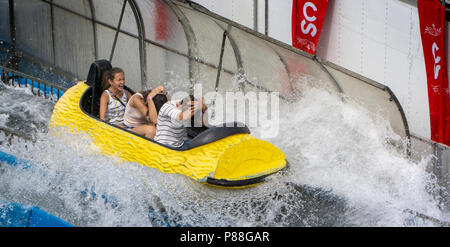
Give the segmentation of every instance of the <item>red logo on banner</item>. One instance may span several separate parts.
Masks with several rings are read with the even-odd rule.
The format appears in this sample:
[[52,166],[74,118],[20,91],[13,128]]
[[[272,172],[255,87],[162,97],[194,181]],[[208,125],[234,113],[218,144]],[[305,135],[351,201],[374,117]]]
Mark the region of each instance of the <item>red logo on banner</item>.
[[293,0],[292,21],[292,45],[309,53],[314,55],[316,50],[320,35],[323,23],[325,18],[328,5],[328,0]]
[[425,63],[426,67],[430,117],[431,140],[449,145],[450,143],[450,103],[448,82],[447,67],[445,49],[445,9],[440,0],[417,0],[419,16],[421,36]]

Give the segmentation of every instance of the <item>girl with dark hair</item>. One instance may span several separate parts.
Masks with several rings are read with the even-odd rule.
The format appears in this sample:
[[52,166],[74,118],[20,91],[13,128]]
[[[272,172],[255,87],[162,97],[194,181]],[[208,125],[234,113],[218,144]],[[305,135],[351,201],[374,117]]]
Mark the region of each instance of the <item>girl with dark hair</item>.
[[103,86],[104,90],[100,98],[100,106],[99,113],[100,119],[123,128],[123,117],[125,112],[125,108],[129,98],[131,97],[131,93],[124,89],[125,82],[125,78],[124,71],[120,68],[115,67],[103,73]]

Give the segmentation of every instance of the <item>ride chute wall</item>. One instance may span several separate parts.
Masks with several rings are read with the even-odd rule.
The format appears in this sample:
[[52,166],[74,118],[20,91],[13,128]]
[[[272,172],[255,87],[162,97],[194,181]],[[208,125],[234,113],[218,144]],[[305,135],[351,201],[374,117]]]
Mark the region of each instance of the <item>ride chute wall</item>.
[[13,56],[18,56],[61,73],[74,80],[85,80],[88,73],[89,66],[95,59],[108,59],[115,66],[125,69],[127,85],[135,90],[147,89],[159,84],[165,85],[173,92],[179,90],[191,90],[194,84],[202,83],[204,93],[215,90],[221,93],[236,87],[245,92],[254,91],[279,92],[280,98],[288,102],[301,96],[303,85],[307,82],[356,99],[370,109],[383,114],[390,122],[396,133],[405,138],[409,137],[408,126],[400,105],[390,90],[367,79],[348,72],[338,66],[328,63],[281,42],[277,41],[215,14],[197,4],[187,1],[151,0],[79,0],[75,1],[55,0],[5,0],[0,3],[4,13],[0,28],[0,39],[10,43],[14,49],[3,51]]

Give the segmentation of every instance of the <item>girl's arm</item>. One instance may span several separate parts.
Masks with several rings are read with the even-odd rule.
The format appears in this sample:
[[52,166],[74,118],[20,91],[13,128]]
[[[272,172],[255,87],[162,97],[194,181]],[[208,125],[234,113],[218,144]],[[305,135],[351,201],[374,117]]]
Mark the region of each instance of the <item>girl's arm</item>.
[[148,118],[148,120],[149,120],[154,124],[156,125],[157,121],[157,113],[156,108],[154,104],[153,100],[149,99],[148,101],[147,99]]
[[106,92],[103,92],[100,99],[100,104],[99,115],[100,119],[105,121],[106,119],[106,113],[108,101],[108,96]]
[[[139,98],[134,97],[131,103],[132,103],[132,106],[135,106],[139,111],[142,115],[147,117],[147,120],[155,124],[156,124],[157,118],[156,109],[152,100],[148,100],[147,105],[146,106],[143,99],[139,97]],[[148,118],[147,116],[148,113]]]
[[151,91],[148,95],[146,100],[147,102],[147,110],[148,110],[147,114],[147,119],[156,125],[157,121],[157,113],[156,108],[152,99],[154,96],[160,93],[165,93],[165,90],[163,86],[161,85],[159,85],[159,86],[151,90]]

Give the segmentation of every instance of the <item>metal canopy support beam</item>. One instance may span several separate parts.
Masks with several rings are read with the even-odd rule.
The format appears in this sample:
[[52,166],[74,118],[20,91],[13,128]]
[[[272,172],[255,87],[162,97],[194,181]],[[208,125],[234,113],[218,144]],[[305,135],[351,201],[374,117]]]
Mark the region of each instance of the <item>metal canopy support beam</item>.
[[137,4],[136,4],[135,0],[129,0],[129,3],[134,14],[135,15],[138,32],[140,61],[141,71],[141,88],[144,89],[145,84],[146,86],[147,78],[146,70],[147,68],[146,52],[145,43],[145,31],[144,22],[140,11]]
[[253,27],[254,31],[258,31],[258,0],[253,0]]
[[17,69],[18,63],[18,61],[16,51],[16,33],[14,7],[14,0],[9,0],[9,17],[11,45],[11,49],[9,52],[9,56],[7,61],[5,65],[10,68]]
[[280,61],[283,65],[285,69],[288,76],[290,89],[291,89],[291,96],[296,97],[294,89],[292,76],[290,71],[289,70],[288,65],[285,60],[276,50],[269,46],[275,54],[279,57]]
[[345,92],[343,91],[342,87],[336,79],[324,65],[326,62],[319,58],[314,55],[313,60],[317,62],[320,66],[322,70],[326,72],[326,73],[329,77],[335,84],[335,85],[340,93],[341,93]]
[[[146,83],[147,79],[146,74],[146,62],[145,37],[145,31],[143,19],[138,7],[134,0],[125,0],[122,7],[118,25],[116,29],[116,32],[109,60],[111,63],[112,61],[119,33],[121,32],[121,26],[126,6],[128,2],[134,14],[138,31],[139,49],[141,73],[141,88],[143,88]],[[94,15],[92,20],[95,21]]]
[[188,49],[189,71],[189,77],[191,85],[190,90],[193,90],[193,85],[199,76],[199,66],[192,62],[199,58],[198,53],[198,46],[195,34],[191,26],[189,21],[182,11],[170,0],[164,0],[165,2],[172,10],[177,17],[184,30],[186,37],[188,45]]
[[[97,36],[96,25],[94,19],[95,21],[95,9],[92,0],[88,0],[89,6],[90,7],[92,20],[91,19],[93,29],[94,53],[94,57],[97,61],[98,57],[98,43]],[[53,4],[52,5],[53,7]]]
[[269,22],[268,19],[268,11],[269,13],[268,7],[269,3],[268,5],[268,0],[265,0],[265,35],[268,36],[268,31],[269,33],[268,26],[269,25],[268,22]]
[[[235,57],[237,67],[237,71],[236,74],[237,74],[239,78],[238,80],[239,80],[244,77],[245,71],[243,65],[242,58],[238,47],[234,39],[231,34],[231,30],[232,26],[228,24],[226,31],[225,28],[215,21],[215,23],[227,33],[227,37],[233,50]],[[240,85],[240,89],[244,92],[245,92],[244,84],[242,82],[242,85]]]
[[126,5],[128,1],[129,0],[125,0],[122,7],[118,25],[116,29],[116,32],[111,51],[109,61],[112,62],[113,57],[117,41],[122,22],[125,9]]
[[223,56],[224,52],[225,45],[227,36],[227,31],[224,31],[223,34],[221,49],[219,61],[217,72],[217,74],[215,86],[215,91],[218,92],[218,88],[220,79],[220,73],[222,69]]
[[14,0],[9,0],[9,18],[10,30],[11,46],[13,50],[14,51],[15,51],[16,45],[16,40],[15,23],[14,6]]
[[51,0],[50,3],[50,17],[52,40],[52,53],[53,67],[56,67],[56,47],[55,36],[54,19],[55,19],[54,14],[53,0]]

